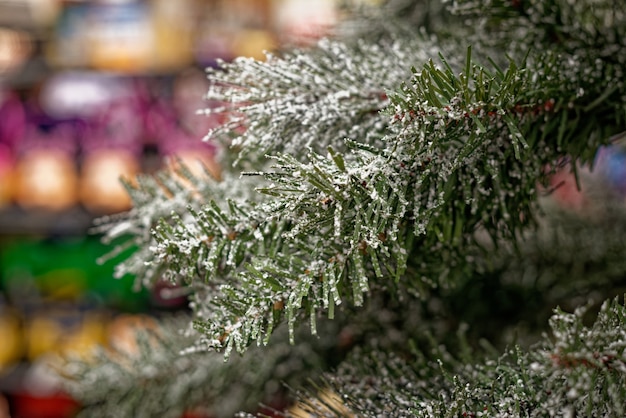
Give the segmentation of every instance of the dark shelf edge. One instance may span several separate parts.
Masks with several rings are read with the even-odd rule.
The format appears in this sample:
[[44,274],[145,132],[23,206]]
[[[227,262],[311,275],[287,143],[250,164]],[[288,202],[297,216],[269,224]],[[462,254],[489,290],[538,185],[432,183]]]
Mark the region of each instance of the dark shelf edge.
[[4,236],[19,235],[55,235],[68,236],[83,235],[87,234],[89,229],[93,226],[93,222],[96,217],[80,206],[75,206],[65,210],[59,211],[52,211],[40,209],[24,209],[17,206],[11,206],[0,209],[0,237]]

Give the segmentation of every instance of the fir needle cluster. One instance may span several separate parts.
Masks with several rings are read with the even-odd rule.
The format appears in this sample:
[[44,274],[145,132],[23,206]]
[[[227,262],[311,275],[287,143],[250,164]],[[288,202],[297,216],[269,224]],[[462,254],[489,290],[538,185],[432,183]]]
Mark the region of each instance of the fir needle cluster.
[[[373,26],[370,37],[323,40],[313,48],[269,55],[265,61],[241,58],[207,71],[211,86],[206,98],[212,103],[203,113],[218,115],[224,122],[204,139],[221,143],[226,172],[220,182],[185,171],[143,178],[128,187],[135,207],[122,218],[106,220],[101,228],[109,241],[122,240],[138,249],[118,266],[118,275],[134,274],[138,285],[149,287],[161,276],[189,289],[195,337],[183,353],[217,351],[228,357],[234,349],[245,357],[249,346],[270,344],[274,330],[286,322],[291,344],[298,344],[294,329],[306,321],[312,335],[318,334],[318,322],[334,319],[338,310],[357,314],[381,294],[401,304],[429,304],[429,298],[479,280],[486,271],[502,273],[502,256],[514,257],[521,242],[542,229],[539,200],[552,174],[568,163],[577,177],[580,165],[593,163],[597,150],[626,129],[626,90],[624,79],[626,52],[626,6],[607,0],[575,2],[565,0],[479,1],[390,1],[359,16]],[[441,370],[452,386],[433,386],[432,401],[418,401],[422,388],[401,402],[408,408],[397,416],[540,416],[546,411],[592,411],[591,416],[601,416],[597,407],[616,408],[626,397],[621,373],[623,351],[616,340],[602,341],[611,347],[611,369],[601,362],[606,350],[596,347],[600,357],[574,355],[570,370],[582,365],[582,357],[596,375],[569,390],[583,391],[601,385],[604,395],[579,404],[557,387],[563,379],[558,369],[571,356],[555,345],[552,351],[557,360],[513,350],[495,363]],[[554,382],[554,396],[526,397],[527,379],[538,379]],[[411,388],[430,386],[437,373],[431,366],[425,375],[409,364]],[[558,314],[554,330],[576,325],[579,317]],[[430,25],[401,10],[437,12]],[[485,388],[470,386],[493,380],[502,384],[487,400]],[[398,374],[386,357],[376,367]],[[624,321],[614,320],[618,332],[624,333]],[[623,319],[613,303],[614,317]]]

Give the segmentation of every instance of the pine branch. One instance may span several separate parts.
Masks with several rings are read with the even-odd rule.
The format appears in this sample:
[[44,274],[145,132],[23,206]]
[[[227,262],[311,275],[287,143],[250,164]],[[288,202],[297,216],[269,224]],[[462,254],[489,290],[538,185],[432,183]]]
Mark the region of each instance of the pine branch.
[[[180,316],[162,319],[156,326],[115,337],[121,340],[117,346],[100,350],[89,358],[67,358],[68,364],[63,369],[65,387],[83,406],[79,417],[165,417],[180,418],[185,412],[200,411],[216,417],[230,417],[240,410],[257,411],[261,402],[270,402],[280,395],[284,384],[294,384],[307,378],[313,378],[328,367],[329,353],[336,349],[335,338],[309,339],[307,330],[298,330],[299,338],[310,343],[294,347],[287,342],[285,326],[278,329],[274,341],[262,350],[252,349],[248,358],[234,357],[226,363],[220,353],[189,350],[199,336],[189,330],[190,317]],[[336,335],[339,324],[327,322],[321,325],[327,335]]]
[[313,51],[296,51],[285,53],[283,57],[269,55],[265,62],[240,57],[231,63],[222,63],[219,69],[209,71],[211,86],[206,98],[224,105],[205,110],[209,114],[219,114],[225,119],[225,123],[208,134],[207,138],[219,139],[239,151],[238,160],[251,157],[256,165],[253,169],[260,170],[259,161],[267,153],[281,152],[295,156],[301,155],[303,149],[313,148],[319,151],[330,145],[342,150],[344,137],[366,143],[380,143],[388,121],[379,112],[388,104],[387,93],[410,75],[405,62],[424,63],[433,49],[432,42],[418,37],[412,40],[389,40],[379,45],[360,42],[352,46],[334,41],[321,41]]
[[331,32],[333,37],[349,42],[356,40],[366,40],[373,43],[377,43],[383,40],[401,37],[410,38],[424,33],[433,34],[441,34],[449,27],[454,25],[459,29],[460,23],[457,17],[448,12],[445,2],[434,0],[388,0],[376,5],[360,2],[350,2],[341,9],[345,16]]
[[499,45],[515,49],[523,45],[522,50],[530,48],[539,49],[549,46],[554,49],[585,56],[591,55],[615,62],[624,63],[624,46],[620,39],[624,39],[626,29],[622,23],[626,17],[626,7],[623,3],[608,0],[571,2],[566,0],[517,0],[513,1],[501,0],[486,1],[464,0],[455,0],[451,6],[451,13],[471,19],[477,26],[476,33],[487,31],[498,36],[482,37],[482,41],[494,46]]
[[[307,165],[284,155],[277,157],[281,172],[264,175],[275,184],[263,190],[277,199],[267,212],[292,222],[285,236],[315,243],[299,258],[306,261],[311,253],[317,269],[309,268],[305,262],[297,267],[316,272],[317,276],[329,275],[333,284],[337,282],[337,275],[327,264],[327,250],[335,246],[334,252],[345,257],[338,273],[348,270],[347,280],[356,305],[362,304],[360,294],[371,288],[362,255],[372,265],[375,277],[400,279],[406,267],[407,243],[411,234],[422,239],[421,246],[434,247],[442,243],[454,246],[462,243],[481,227],[497,240],[512,239],[530,225],[536,206],[536,183],[544,177],[544,169],[564,156],[557,129],[565,136],[581,135],[567,141],[571,151],[594,135],[572,123],[563,129],[562,119],[569,116],[576,95],[559,94],[565,102],[556,104],[550,97],[551,87],[532,76],[539,70],[560,86],[558,66],[550,55],[531,69],[512,63],[507,71],[496,68],[492,74],[483,67],[473,64],[468,54],[465,73],[457,77],[445,62],[443,71],[429,63],[414,77],[412,88],[406,87],[402,94],[392,98],[396,106],[395,116],[402,124],[402,130],[384,150],[363,146],[346,161],[311,153]],[[286,287],[292,289],[286,307],[291,322],[293,310],[300,309],[303,295],[310,302],[316,298],[308,293],[313,287],[310,277],[300,276],[301,280]],[[618,126],[588,125],[585,129],[601,131],[596,147],[600,146]],[[309,315],[330,302],[324,294],[320,302],[309,306]],[[316,238],[323,235],[324,252],[315,248]],[[298,277],[302,270],[282,272],[283,276]],[[336,243],[337,237],[353,236],[348,242]],[[267,313],[271,300],[264,304]],[[571,153],[574,159],[585,157]],[[243,325],[238,314],[237,326]],[[544,150],[537,158],[537,149]],[[341,228],[346,225],[351,234]]]
[[[117,264],[114,276],[118,278],[128,274],[136,277],[135,288],[150,287],[164,275],[176,282],[180,278],[175,274],[169,274],[166,261],[176,262],[176,257],[163,256],[154,258],[154,249],[158,243],[158,227],[171,229],[171,225],[177,222],[183,223],[191,218],[191,214],[207,201],[225,202],[227,198],[231,202],[252,202],[261,197],[247,183],[230,173],[224,173],[220,182],[216,182],[207,171],[201,176],[192,174],[181,162],[176,170],[165,169],[154,176],[148,175],[139,175],[134,184],[125,184],[133,203],[133,209],[127,213],[98,219],[92,233],[103,233],[103,242],[113,245],[112,251],[100,258],[99,262],[115,259],[123,252],[131,249],[131,254]],[[180,250],[186,252],[190,247],[181,244]]]
[[[260,172],[271,185],[259,189],[268,196],[258,205],[230,202],[226,211],[209,198],[201,209],[192,209],[186,217],[172,217],[160,224],[154,236],[158,244],[151,249],[154,259],[168,267],[167,278],[190,283],[196,280],[218,287],[196,327],[208,335],[210,346],[243,352],[253,340],[266,341],[284,312],[291,325],[305,312],[315,332],[315,317],[322,310],[332,317],[334,306],[347,299],[360,306],[364,296],[379,282],[409,280],[416,289],[454,282],[449,266],[463,270],[464,247],[473,245],[475,232],[482,229],[496,240],[512,240],[531,225],[536,207],[536,186],[545,176],[545,169],[568,154],[575,160],[589,160],[610,135],[625,128],[618,123],[607,124],[606,117],[623,108],[617,89],[593,99],[573,87],[590,77],[585,70],[562,72],[563,58],[548,52],[517,63],[512,60],[506,70],[492,62],[491,70],[474,62],[469,51],[459,73],[442,56],[440,67],[429,61],[391,99],[392,122],[380,145],[348,141],[349,148],[343,152],[330,149],[328,157],[313,151],[301,162],[301,135],[307,135],[320,146],[339,134],[331,129],[301,132],[300,120],[294,123],[292,103],[320,76],[313,70],[307,83],[296,83],[295,63],[318,70],[303,54],[275,62],[239,61],[226,75],[233,78],[227,88],[217,91],[234,104],[253,102],[238,108],[251,122],[240,143],[246,149],[269,151],[277,147],[269,132],[282,132],[280,147],[289,152],[275,155],[277,172]],[[418,273],[404,278],[409,254],[415,255],[414,267],[441,260],[438,277]],[[360,129],[370,128],[350,110],[341,107],[334,122],[346,115]],[[276,89],[232,88],[232,83],[251,86],[273,78],[267,76],[273,73]],[[298,109],[307,119],[323,111],[325,107],[303,106]],[[611,63],[601,63],[605,68],[591,84],[604,86],[603,76],[615,70]],[[321,44],[322,51],[335,54],[329,63],[338,59],[337,44]],[[234,127],[228,122],[220,133]],[[270,113],[268,103],[278,104]]]
[[[403,290],[424,295],[428,289],[454,287],[474,266],[467,257],[489,252],[481,236],[490,236],[491,245],[513,244],[535,226],[538,186],[564,158],[583,163],[592,161],[596,152],[613,135],[626,129],[626,110],[622,60],[608,52],[624,52],[623,17],[618,9],[601,7],[591,21],[604,21],[605,29],[578,35],[556,31],[565,38],[548,45],[546,31],[536,37],[540,50],[511,36],[514,32],[486,26],[475,58],[470,48],[459,50],[459,41],[446,43],[446,54],[437,54],[430,39],[396,39],[379,47],[362,43],[352,46],[325,40],[315,51],[299,51],[260,62],[242,58],[208,73],[213,84],[207,98],[222,104],[206,112],[225,116],[225,124],[209,135],[236,149],[240,165],[249,171],[245,186],[259,190],[252,202],[242,198],[232,178],[219,185],[203,186],[199,180],[191,189],[172,177],[146,181],[133,191],[136,207],[119,227],[108,230],[111,238],[129,232],[140,251],[122,266],[148,285],[158,273],[192,288],[196,330],[203,334],[197,347],[243,352],[253,343],[267,344],[274,329],[286,318],[293,343],[295,325],[307,317],[314,335],[319,315],[333,317],[337,305],[361,306],[372,295]],[[545,28],[556,9],[535,6],[532,14],[519,13],[514,3],[501,18],[519,19],[526,33]],[[492,49],[487,37],[500,35],[511,44],[510,57]],[[572,8],[569,20],[595,12],[593,8]],[[566,10],[564,0],[550,6]],[[501,10],[494,8],[489,16],[498,17]]]
[[[334,375],[327,377],[326,381],[338,394],[355,416],[370,417],[382,416],[405,417],[450,417],[571,416],[580,414],[591,417],[624,415],[626,402],[626,344],[623,336],[626,331],[626,309],[615,299],[604,304],[594,324],[587,328],[582,321],[586,309],[577,309],[575,313],[569,314],[557,309],[550,322],[552,338],[545,337],[541,343],[527,351],[514,347],[498,358],[488,359],[480,363],[468,363],[469,358],[454,358],[436,346],[430,355],[415,349],[411,359],[405,360],[378,350],[367,353],[356,350],[352,358],[344,363]],[[324,413],[318,406],[328,404],[313,395],[314,402],[304,396],[302,401],[312,408]]]
[[474,347],[484,338],[499,349],[514,342],[527,346],[536,341],[543,330],[554,306],[560,306],[571,311],[581,304],[590,303],[597,307],[604,300],[626,292],[626,263],[623,255],[626,249],[623,237],[626,232],[626,219],[622,205],[610,208],[598,202],[603,212],[594,212],[594,217],[564,213],[548,208],[544,201],[545,216],[540,219],[540,227],[519,238],[514,245],[502,242],[497,246],[487,245],[486,249],[475,248],[467,253],[470,274],[458,278],[456,286],[446,289],[432,289],[424,298],[438,308],[425,315],[424,321],[430,323],[437,340],[452,348],[456,343],[449,338],[459,327],[468,326],[467,336]]

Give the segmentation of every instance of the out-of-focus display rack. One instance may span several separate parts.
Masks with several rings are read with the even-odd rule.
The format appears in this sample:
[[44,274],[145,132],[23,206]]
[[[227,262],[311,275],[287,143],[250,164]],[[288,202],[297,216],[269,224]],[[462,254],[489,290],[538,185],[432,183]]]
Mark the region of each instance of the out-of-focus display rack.
[[127,331],[147,322],[147,318],[174,309],[185,309],[185,299],[164,298],[160,292],[133,292],[133,278],[112,279],[115,260],[99,265],[95,261],[109,250],[96,235],[89,233],[94,218],[128,210],[132,204],[118,179],[159,170],[169,156],[192,156],[211,166],[215,145],[199,141],[217,121],[195,112],[210,105],[202,99],[208,87],[204,69],[240,55],[263,59],[265,51],[278,50],[281,46],[308,43],[322,36],[336,21],[338,10],[335,0],[317,0],[313,8],[308,0],[0,0],[0,418],[70,417],[80,406],[59,390],[58,381],[46,368],[51,357],[69,351],[85,356],[97,344],[107,345],[133,335]]

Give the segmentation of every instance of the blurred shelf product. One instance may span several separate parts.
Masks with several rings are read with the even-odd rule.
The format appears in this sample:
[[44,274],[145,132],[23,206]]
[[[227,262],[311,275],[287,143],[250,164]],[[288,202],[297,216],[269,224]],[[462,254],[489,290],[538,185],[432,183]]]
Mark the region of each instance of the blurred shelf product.
[[236,0],[224,1],[176,0],[153,0],[149,1],[81,2],[65,3],[53,27],[51,39],[46,48],[46,57],[57,68],[88,68],[132,74],[170,73],[195,64],[204,65],[216,58],[229,59],[238,55],[251,55],[262,57],[263,50],[276,47],[272,15],[272,2],[268,0]]
[[62,5],[62,2],[58,0],[0,0],[0,26],[14,27],[34,31],[39,30],[48,26],[55,20]]
[[22,355],[24,348],[24,342],[21,333],[21,321],[15,309],[5,304],[0,303],[0,338],[2,342],[0,345],[0,373],[21,360]]
[[187,66],[192,63],[191,42],[191,31],[193,19],[192,1],[186,0],[168,1],[164,0],[154,0],[150,2],[97,2],[69,3],[62,10],[54,28],[51,41],[46,51],[48,59],[57,67],[78,67],[95,68],[105,71],[116,71],[134,73],[142,73],[150,71],[166,71]]
[[70,154],[57,147],[47,148],[30,149],[17,161],[15,175],[15,198],[18,204],[25,209],[59,211],[67,210],[77,204],[78,198],[76,191],[78,179],[75,169],[74,160]]
[[53,69],[87,69],[137,75],[174,73],[190,66],[214,65],[217,59],[229,60],[237,56],[248,56],[263,60],[265,51],[274,51],[284,45],[308,44],[326,35],[337,20],[340,0],[317,0],[314,5],[308,0],[128,0],[119,1],[0,0],[0,67],[0,77],[10,69],[19,77],[20,67],[30,56],[29,72],[38,73],[42,64]]
[[107,251],[97,236],[50,237],[40,236],[39,227],[32,235],[0,236],[0,317],[0,393],[8,399],[13,417],[72,417],[78,405],[60,390],[59,379],[49,367],[61,367],[58,363],[59,355],[70,354],[88,359],[96,346],[111,344],[113,324],[120,311],[129,316],[142,315],[151,311],[150,294],[132,291],[133,277],[112,280],[114,261],[98,265],[95,261]]
[[87,308],[99,307],[128,311],[141,311],[149,309],[147,292],[137,292],[133,290],[133,278],[129,276],[114,281],[113,277],[116,258],[100,265],[96,261],[110,250],[105,244],[101,243],[99,236],[87,236],[38,238],[29,236],[5,238],[1,242],[3,251],[0,255],[0,287],[4,292],[6,301],[18,311],[37,310],[38,306],[53,307],[48,302]]
[[121,178],[131,181],[139,172],[139,163],[134,155],[122,149],[105,149],[92,151],[84,157],[82,165],[82,174],[79,189],[80,201],[93,213],[116,213],[129,210],[132,204],[129,196],[120,181],[112,181]]
[[30,58],[33,51],[33,40],[31,35],[26,31],[0,26],[0,80],[2,80],[2,76],[12,72],[19,68]]
[[[201,141],[202,136],[219,121],[207,116],[197,115],[195,111],[207,105],[202,99],[202,92],[208,88],[206,79],[200,69],[189,68],[175,76],[142,76],[114,75],[91,71],[64,71],[50,76],[35,89],[25,92],[0,88],[0,118],[4,121],[0,129],[0,234],[31,233],[62,233],[62,227],[68,227],[68,233],[86,233],[84,225],[94,217],[129,210],[131,202],[121,179],[131,183],[138,173],[155,171],[164,164],[165,158],[192,150],[202,158],[210,160],[215,147]],[[74,220],[69,225],[65,218]]]

